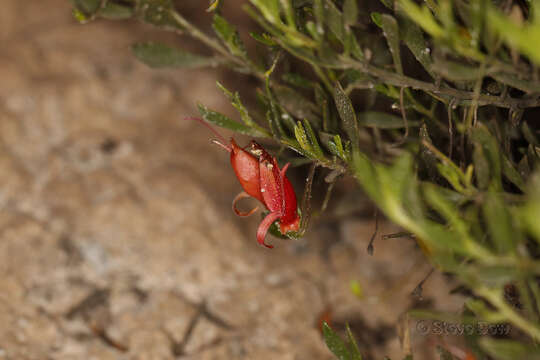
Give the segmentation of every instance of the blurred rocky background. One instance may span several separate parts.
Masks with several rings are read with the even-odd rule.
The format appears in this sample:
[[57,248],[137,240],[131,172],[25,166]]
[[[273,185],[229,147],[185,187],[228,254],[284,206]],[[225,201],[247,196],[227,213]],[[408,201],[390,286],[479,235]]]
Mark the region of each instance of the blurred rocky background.
[[[154,71],[135,61],[128,46],[136,41],[163,38],[164,34],[140,23],[98,21],[82,26],[74,20],[68,0],[25,1],[2,0],[0,23],[0,359],[333,359],[323,342],[319,326],[321,318],[329,319],[337,330],[348,321],[368,358],[379,359],[386,355],[401,359],[410,342],[419,358],[425,352],[428,359],[436,339],[406,331],[405,311],[415,305],[455,311],[461,307],[461,299],[448,294],[448,280],[437,274],[426,282],[422,300],[409,294],[430,269],[414,242],[407,238],[377,240],[373,257],[365,250],[374,230],[373,209],[352,181],[341,181],[325,221],[315,220],[305,238],[297,242],[269,239],[276,247],[271,251],[257,245],[255,235],[260,216],[240,220],[231,212],[231,201],[240,190],[225,152],[210,144],[211,133],[199,124],[182,118],[195,114],[198,101],[236,118],[235,112],[215,85],[216,80],[249,96],[258,83],[251,78],[217,69]],[[209,20],[204,1],[183,1],[180,9],[188,18],[207,29]],[[248,17],[239,9],[241,1],[230,2],[225,14],[237,22]],[[169,33],[165,38],[196,50],[197,44]],[[295,187],[301,195],[303,171],[291,169],[288,174],[297,174]],[[399,231],[381,219],[379,235]]]

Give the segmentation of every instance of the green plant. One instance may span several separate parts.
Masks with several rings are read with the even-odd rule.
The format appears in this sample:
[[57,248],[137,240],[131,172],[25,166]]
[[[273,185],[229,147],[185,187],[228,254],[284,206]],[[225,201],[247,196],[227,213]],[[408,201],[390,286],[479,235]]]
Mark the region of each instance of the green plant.
[[[517,358],[540,339],[540,265],[538,248],[540,240],[540,148],[536,107],[540,107],[540,83],[538,67],[540,63],[540,0],[531,0],[523,4],[510,1],[427,0],[421,5],[410,0],[360,2],[353,0],[252,0],[243,8],[260,27],[260,31],[249,34],[266,51],[259,59],[249,55],[235,26],[227,21],[220,12],[221,0],[215,0],[209,8],[213,21],[214,36],[204,33],[177,11],[172,0],[73,0],[75,17],[83,22],[99,17],[114,19],[133,18],[198,40],[213,52],[213,56],[203,56],[161,43],[139,43],[132,46],[135,56],[150,67],[180,67],[226,66],[259,79],[264,89],[257,94],[266,118],[255,118],[243,104],[238,94],[217,84],[240,114],[239,123],[200,104],[198,109],[205,121],[249,136],[272,139],[282,147],[293,150],[298,158],[328,172],[329,190],[339,176],[352,176],[387,217],[414,235],[432,263],[440,270],[453,275],[473,294],[459,318],[464,322],[510,323],[522,333],[514,340],[477,339],[472,346],[478,357],[487,354],[500,359]],[[301,73],[279,71],[291,62],[308,70]],[[509,288],[517,289],[519,304],[509,302],[506,297]],[[361,104],[352,104],[350,93],[360,93],[366,100]],[[352,351],[347,359],[361,358]],[[430,313],[430,318],[444,315]]]

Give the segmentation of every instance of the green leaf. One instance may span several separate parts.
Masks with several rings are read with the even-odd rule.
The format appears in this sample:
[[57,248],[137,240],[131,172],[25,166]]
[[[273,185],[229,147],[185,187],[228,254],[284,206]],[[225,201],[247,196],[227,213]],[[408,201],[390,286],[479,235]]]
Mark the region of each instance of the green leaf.
[[498,147],[498,143],[494,137],[490,133],[485,126],[479,124],[478,126],[472,129],[470,137],[474,145],[473,160],[475,164],[476,173],[482,189],[485,189],[488,184],[493,184],[494,190],[498,190],[502,189],[501,176],[501,161]]
[[[368,111],[357,114],[358,120],[360,126],[372,127],[382,129],[400,129],[405,127],[403,119],[400,117],[386,113],[374,111]],[[409,127],[415,127],[420,125],[419,121],[408,120]]]
[[487,19],[486,23],[489,27],[497,32],[510,46],[515,47],[531,58],[537,65],[540,64],[540,48],[538,45],[540,42],[540,22],[521,24],[517,24],[508,17],[501,13],[492,6],[487,10]]
[[[406,18],[404,18],[400,27],[400,33],[403,41],[427,72],[433,77],[433,74],[431,68],[433,61],[430,55],[431,51],[424,38],[421,28],[414,22]],[[403,14],[399,10],[398,13]]]
[[359,144],[358,129],[358,124],[356,118],[355,112],[353,107],[351,101],[344,91],[340,83],[337,82],[334,88],[334,100],[343,124],[344,129],[351,142],[354,153],[358,151]]
[[445,31],[437,22],[429,8],[425,6],[419,6],[415,4],[412,0],[399,0],[399,6],[408,17],[413,21],[423,28],[429,34],[436,38],[440,38],[445,36]]
[[253,5],[258,8],[263,16],[269,23],[273,24],[277,24],[282,23],[280,16],[280,9],[279,0],[250,0]]
[[429,184],[425,184],[424,188],[426,197],[426,199],[433,208],[447,220],[453,231],[457,236],[454,237],[455,242],[451,244],[451,248],[460,252],[467,251],[463,248],[463,244],[466,240],[470,240],[470,236],[467,225],[462,218],[455,204],[451,202],[444,196],[441,193],[436,185]]
[[450,61],[437,58],[435,62],[432,65],[431,70],[436,73],[449,80],[454,81],[474,81],[480,78],[482,75],[477,67],[465,65]]
[[284,81],[294,86],[306,89],[313,89],[315,85],[314,82],[306,78],[299,74],[295,73],[285,73],[282,77],[283,81]]
[[353,26],[357,23],[358,19],[358,11],[357,0],[345,0],[343,7],[343,9],[344,25],[348,27]]
[[173,14],[175,10],[172,0],[140,0],[137,7],[139,11],[139,15],[142,20],[147,23],[160,27],[180,28],[175,19]]
[[381,28],[382,28],[382,14],[378,12],[372,12],[370,15],[372,20],[374,24]]
[[330,153],[336,156],[345,161],[349,161],[350,159],[349,154],[345,151],[340,135],[334,135],[320,131],[322,132],[319,132],[320,140],[325,147],[330,151]]
[[348,360],[352,359],[351,353],[347,347],[342,339],[330,328],[325,321],[323,324],[323,336],[326,344],[330,351],[340,360]]
[[349,346],[351,351],[351,360],[362,360],[362,357],[357,343],[354,337],[350,328],[349,324],[346,325],[347,337],[349,342]]
[[277,99],[278,103],[294,116],[300,119],[306,118],[315,121],[320,118],[317,114],[319,110],[317,106],[298,91],[286,86],[274,86],[272,90],[273,90]]
[[148,42],[132,44],[132,50],[137,58],[139,60],[149,66],[155,68],[178,67],[197,68],[195,67],[216,66],[221,62],[218,59],[206,57],[190,53],[184,50],[166,45],[161,43]]
[[399,46],[400,45],[399,30],[397,22],[393,16],[384,13],[381,17],[381,26],[391,52],[396,70],[399,74],[403,74],[403,71]]
[[237,133],[255,137],[266,137],[267,135],[253,128],[247,126],[241,123],[235,121],[222,114],[208,108],[202,104],[198,104],[198,109],[201,115],[204,120],[210,123],[233,131]]
[[480,345],[489,355],[498,360],[540,360],[540,350],[537,346],[529,345],[512,340],[495,339],[488,337],[484,337],[479,340]]
[[502,155],[501,163],[503,175],[511,182],[518,187],[521,191],[525,191],[526,184],[519,172],[515,168],[513,164],[506,156]]
[[324,154],[319,144],[317,137],[314,132],[309,121],[306,119],[304,119],[303,122],[304,127],[309,141],[314,153],[315,153],[316,157],[320,159],[324,159]]
[[531,79],[521,79],[514,75],[507,74],[503,73],[495,73],[489,75],[496,80],[502,83],[523,91],[527,93],[536,93],[540,92],[540,83]]
[[343,39],[345,39],[344,32],[344,28],[343,23],[344,23],[342,14],[332,1],[328,0],[322,0],[324,4],[324,19],[326,24],[335,37],[343,43]]
[[537,242],[540,243],[540,175],[540,171],[538,171],[532,175],[529,185],[528,198],[527,202],[524,208],[522,209],[521,214],[525,224],[530,234],[534,236]]
[[259,34],[254,32],[249,32],[250,36],[257,41],[267,46],[273,47],[279,45],[273,40],[272,36],[266,33]]
[[134,8],[132,7],[119,4],[110,1],[106,3],[106,5],[100,12],[100,16],[106,19],[113,20],[117,20],[128,19],[134,15]]
[[520,277],[520,271],[517,267],[509,266],[471,266],[466,270],[471,273],[483,283],[489,286],[503,286],[514,281]]
[[490,164],[486,157],[480,144],[474,144],[473,155],[473,161],[476,178],[476,184],[479,189],[484,190],[488,188],[492,176],[490,168]]
[[234,26],[230,24],[227,20],[218,14],[215,14],[213,20],[213,28],[216,33],[225,44],[233,55],[244,58],[248,56],[244,45],[240,37],[238,32]]
[[86,17],[94,14],[98,11],[100,4],[100,0],[71,0],[71,2],[77,11]]

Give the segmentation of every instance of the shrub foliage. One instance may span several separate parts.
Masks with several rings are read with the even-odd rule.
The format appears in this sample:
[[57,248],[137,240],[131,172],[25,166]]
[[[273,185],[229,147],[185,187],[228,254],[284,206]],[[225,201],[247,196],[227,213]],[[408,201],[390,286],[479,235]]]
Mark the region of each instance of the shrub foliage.
[[[98,18],[121,20],[131,18],[198,40],[211,50],[212,55],[202,55],[156,41],[133,44],[133,54],[142,62],[153,68],[223,66],[259,79],[262,87],[257,94],[262,111],[248,111],[237,93],[217,84],[238,111],[240,121],[235,121],[199,103],[199,112],[206,122],[254,137],[271,139],[281,146],[293,150],[299,163],[310,163],[328,173],[329,188],[339,176],[352,176],[387,217],[411,234],[437,269],[453,275],[471,294],[462,314],[454,314],[463,322],[507,323],[519,331],[510,339],[474,338],[469,345],[479,359],[485,354],[501,359],[520,358],[522,354],[537,354],[532,345],[540,340],[540,260],[540,143],[538,139],[540,95],[540,1],[426,0],[421,3],[410,0],[251,0],[242,8],[259,25],[259,31],[241,35],[221,12],[222,0],[212,1],[207,14],[213,18],[214,35],[204,32],[187,19],[172,0],[73,0],[75,17],[82,23]],[[353,338],[348,332],[348,346],[328,327],[323,327],[328,346],[341,359],[361,359]],[[242,39],[258,42],[259,55],[248,53]],[[508,291],[518,293],[517,300],[509,301]],[[431,318],[445,315],[430,313]]]

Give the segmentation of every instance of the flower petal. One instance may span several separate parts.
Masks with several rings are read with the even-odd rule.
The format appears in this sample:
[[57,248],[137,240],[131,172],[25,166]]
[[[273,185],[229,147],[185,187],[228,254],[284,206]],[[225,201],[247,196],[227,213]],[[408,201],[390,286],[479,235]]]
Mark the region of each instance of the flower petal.
[[236,205],[238,201],[242,199],[251,197],[250,195],[245,192],[240,192],[234,199],[232,204],[232,208],[236,215],[242,217],[247,217],[251,215],[258,210],[258,206],[246,212],[237,209]]
[[273,248],[273,246],[269,245],[264,242],[265,240],[266,235],[270,227],[280,216],[280,214],[275,212],[271,212],[265,217],[259,225],[257,232],[257,239],[258,243],[265,246],[269,248]]
[[264,203],[270,212],[282,213],[283,205],[283,192],[279,174],[279,170],[277,162],[274,158],[265,158],[261,157],[259,165],[260,167],[260,183],[262,196],[264,200]]
[[259,170],[259,160],[251,154],[239,147],[233,139],[231,139],[231,152],[230,159],[231,165],[243,189],[246,193],[264,203],[264,201],[261,192]]

